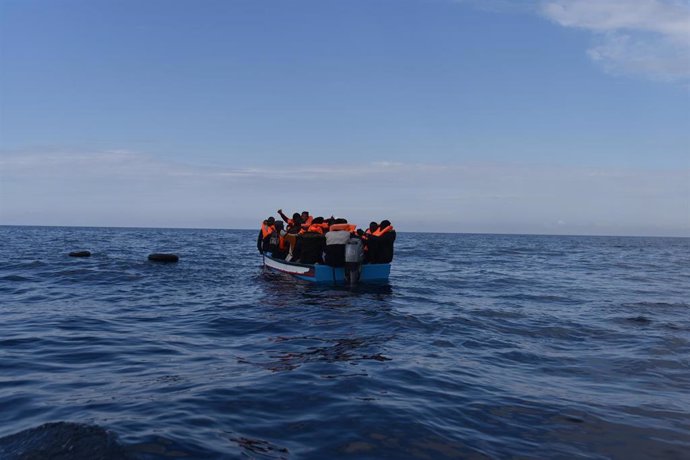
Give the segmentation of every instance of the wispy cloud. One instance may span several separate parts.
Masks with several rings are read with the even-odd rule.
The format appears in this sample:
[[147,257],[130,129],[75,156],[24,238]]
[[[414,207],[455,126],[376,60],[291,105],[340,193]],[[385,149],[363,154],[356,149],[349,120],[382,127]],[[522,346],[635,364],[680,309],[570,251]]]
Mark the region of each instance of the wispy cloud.
[[686,171],[647,171],[496,164],[452,164],[377,162],[365,164],[325,164],[313,166],[236,168],[181,164],[127,151],[79,153],[0,154],[0,223],[206,227],[250,227],[280,206],[289,212],[306,208],[317,214],[345,216],[360,225],[374,219],[389,218],[406,230],[443,230],[486,232],[647,234],[690,234],[690,217],[687,211],[690,173]]
[[540,10],[548,18],[563,26],[579,28],[591,31],[595,36],[595,43],[588,51],[588,55],[603,66],[606,71],[615,74],[634,74],[656,79],[670,81],[687,81],[690,77],[690,4],[685,0],[549,0],[541,3]]

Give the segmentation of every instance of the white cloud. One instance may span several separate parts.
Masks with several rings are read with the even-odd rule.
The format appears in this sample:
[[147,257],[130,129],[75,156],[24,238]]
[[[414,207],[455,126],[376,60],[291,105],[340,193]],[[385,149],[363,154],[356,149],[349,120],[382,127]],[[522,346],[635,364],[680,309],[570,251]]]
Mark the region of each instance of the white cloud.
[[477,232],[631,234],[690,234],[690,216],[688,210],[690,175],[688,171],[647,171],[492,164],[432,164],[388,162],[243,169],[180,164],[130,152],[95,152],[86,154],[0,154],[0,224],[93,225],[232,228],[252,226],[279,207],[291,212],[308,208],[316,214],[344,216],[361,225],[387,217],[403,230]]
[[544,15],[562,26],[586,29],[594,33],[596,43],[587,51],[590,57],[601,64],[607,72],[618,74],[634,74],[656,79],[672,81],[683,81],[690,78],[690,3],[686,0],[549,0],[542,3],[541,10]]

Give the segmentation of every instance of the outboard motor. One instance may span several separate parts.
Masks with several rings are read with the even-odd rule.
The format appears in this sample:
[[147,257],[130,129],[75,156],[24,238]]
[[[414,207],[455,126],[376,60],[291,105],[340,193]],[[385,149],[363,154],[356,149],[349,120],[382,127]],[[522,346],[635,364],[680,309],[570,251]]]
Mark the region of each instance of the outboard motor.
[[356,285],[360,277],[364,255],[363,244],[361,239],[357,238],[350,238],[345,246],[345,265],[344,274],[347,284],[352,285]]

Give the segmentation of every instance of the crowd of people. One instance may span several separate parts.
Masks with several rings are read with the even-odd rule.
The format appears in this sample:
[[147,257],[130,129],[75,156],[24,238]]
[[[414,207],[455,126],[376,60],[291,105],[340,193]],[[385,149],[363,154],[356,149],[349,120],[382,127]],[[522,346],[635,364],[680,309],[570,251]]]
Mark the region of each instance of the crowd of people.
[[277,220],[272,216],[263,221],[257,240],[257,248],[261,254],[270,254],[273,258],[305,264],[325,264],[336,267],[345,266],[345,250],[347,243],[358,243],[362,250],[362,262],[375,264],[390,263],[393,258],[393,249],[396,233],[389,220],[383,220],[379,223],[371,222],[366,231],[358,228],[343,218],[334,218],[314,217],[307,211],[293,214],[291,219],[280,209],[276,212],[283,220]]

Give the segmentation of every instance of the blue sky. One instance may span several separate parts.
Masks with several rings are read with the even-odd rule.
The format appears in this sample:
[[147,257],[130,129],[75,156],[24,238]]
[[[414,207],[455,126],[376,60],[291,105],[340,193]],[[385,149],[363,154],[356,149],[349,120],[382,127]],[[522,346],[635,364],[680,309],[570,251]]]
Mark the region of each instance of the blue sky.
[[0,10],[0,224],[92,225],[248,228],[276,209],[310,209],[319,214],[339,214],[361,223],[389,217],[402,230],[557,233],[690,235],[690,2],[673,0],[576,0],[512,1],[394,0],[60,1],[2,0]]

